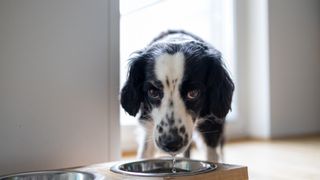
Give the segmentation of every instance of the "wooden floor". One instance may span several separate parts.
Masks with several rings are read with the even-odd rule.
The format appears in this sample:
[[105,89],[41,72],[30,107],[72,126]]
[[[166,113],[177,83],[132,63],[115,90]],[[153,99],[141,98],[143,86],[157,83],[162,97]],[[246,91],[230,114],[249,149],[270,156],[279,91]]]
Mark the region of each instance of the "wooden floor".
[[[293,138],[289,139],[261,141],[253,140],[229,143],[226,144],[224,151],[225,163],[244,165],[248,166],[249,176],[251,180],[320,180],[320,136],[313,136],[315,137]],[[192,157],[196,158],[201,155],[193,152]],[[131,158],[127,156],[126,159]]]
[[242,164],[248,166],[249,175],[250,179],[263,180],[320,180],[320,135],[315,137],[301,138],[266,141],[252,141],[233,143],[227,144],[225,150],[225,162],[227,163]]

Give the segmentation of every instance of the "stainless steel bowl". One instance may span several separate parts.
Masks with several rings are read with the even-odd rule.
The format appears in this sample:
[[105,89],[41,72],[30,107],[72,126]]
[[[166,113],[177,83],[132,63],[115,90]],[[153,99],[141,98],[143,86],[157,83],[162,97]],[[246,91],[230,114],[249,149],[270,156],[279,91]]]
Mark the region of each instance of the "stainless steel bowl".
[[217,165],[210,162],[186,159],[177,159],[175,166],[176,172],[174,173],[172,172],[173,164],[172,159],[148,159],[150,160],[145,160],[133,162],[130,162],[122,164],[117,164],[111,167],[112,172],[118,173],[126,175],[141,176],[157,177],[172,176],[185,176],[199,174],[204,173],[215,170],[217,167]]
[[90,173],[89,173],[77,171],[40,171],[38,172],[32,172],[22,173],[5,176],[0,177],[0,180],[94,180],[96,176]]

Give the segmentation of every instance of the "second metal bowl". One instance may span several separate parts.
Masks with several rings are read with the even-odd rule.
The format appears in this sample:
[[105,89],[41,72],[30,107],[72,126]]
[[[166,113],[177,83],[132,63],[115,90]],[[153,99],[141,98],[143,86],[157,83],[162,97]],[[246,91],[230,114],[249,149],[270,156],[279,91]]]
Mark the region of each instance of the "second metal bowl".
[[77,171],[40,171],[36,172],[30,172],[14,174],[0,177],[0,180],[94,180],[96,176],[90,173],[89,173]]

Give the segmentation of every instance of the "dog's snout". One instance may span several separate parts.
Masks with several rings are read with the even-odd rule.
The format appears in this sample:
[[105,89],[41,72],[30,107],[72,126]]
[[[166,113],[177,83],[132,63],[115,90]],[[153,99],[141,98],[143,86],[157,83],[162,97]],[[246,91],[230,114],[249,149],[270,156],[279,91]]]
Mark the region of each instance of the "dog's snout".
[[164,134],[158,138],[158,142],[157,142],[160,148],[167,152],[175,152],[180,150],[183,146],[183,138],[181,136],[177,135],[168,135]]
[[166,152],[176,154],[183,152],[187,146],[190,141],[189,137],[191,136],[190,131],[187,127],[187,119],[183,119],[178,113],[171,110],[170,111],[166,113],[165,117],[161,118],[161,119],[156,126],[154,133],[155,133],[155,140],[157,147]]

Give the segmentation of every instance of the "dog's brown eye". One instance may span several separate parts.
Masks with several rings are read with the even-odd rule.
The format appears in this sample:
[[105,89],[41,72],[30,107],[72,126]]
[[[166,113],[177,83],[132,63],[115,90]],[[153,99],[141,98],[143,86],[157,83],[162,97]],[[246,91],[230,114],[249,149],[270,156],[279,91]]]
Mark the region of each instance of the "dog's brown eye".
[[160,97],[160,91],[155,89],[149,89],[148,92],[148,96],[152,98],[157,99]]
[[200,91],[196,89],[192,90],[187,93],[187,98],[191,100],[195,99],[196,98],[200,95]]

